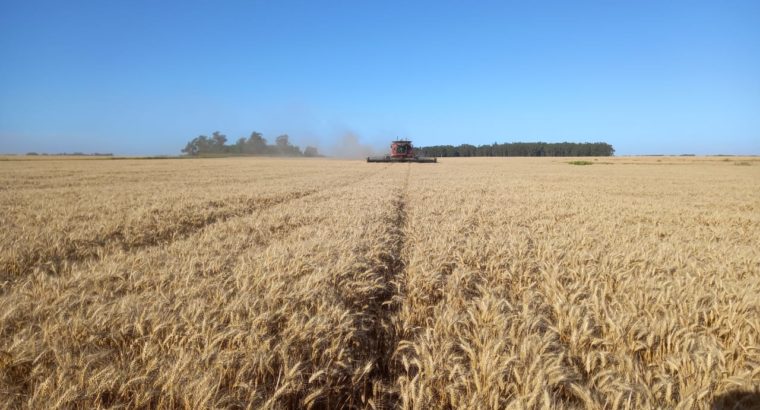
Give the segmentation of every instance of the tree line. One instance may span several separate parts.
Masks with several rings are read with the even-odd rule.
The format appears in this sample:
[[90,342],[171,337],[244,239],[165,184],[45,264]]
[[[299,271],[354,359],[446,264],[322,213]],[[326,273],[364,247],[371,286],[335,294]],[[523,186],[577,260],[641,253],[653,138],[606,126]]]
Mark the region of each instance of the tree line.
[[303,150],[299,147],[290,143],[288,134],[283,134],[276,137],[274,145],[269,145],[267,141],[260,132],[252,132],[248,138],[240,138],[233,144],[227,144],[227,137],[218,131],[213,133],[211,137],[201,135],[188,142],[181,152],[189,156],[216,155],[289,156],[300,156],[313,157],[320,156],[316,147],[308,146]]
[[450,145],[441,145],[415,148],[425,156],[448,157],[511,157],[524,156],[528,157],[555,156],[559,157],[568,156],[611,156],[615,153],[612,145],[603,142],[587,143],[572,143],[568,142],[556,143],[533,142],[535,143],[516,142],[510,143],[483,145],[476,146],[468,144],[464,144],[456,146]]

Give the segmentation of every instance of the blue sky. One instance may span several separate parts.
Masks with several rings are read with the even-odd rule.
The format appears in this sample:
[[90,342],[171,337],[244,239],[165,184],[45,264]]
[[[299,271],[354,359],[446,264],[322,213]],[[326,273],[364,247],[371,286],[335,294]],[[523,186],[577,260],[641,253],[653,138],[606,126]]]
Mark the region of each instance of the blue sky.
[[232,140],[258,130],[271,140],[285,132],[298,144],[317,144],[325,150],[347,132],[355,133],[362,142],[382,146],[396,136],[411,138],[419,145],[529,141],[607,141],[622,155],[655,153],[760,154],[760,1],[724,1],[474,2],[452,1],[411,2],[219,1],[0,1],[0,153],[96,151],[123,154],[176,154],[192,137],[220,130]]

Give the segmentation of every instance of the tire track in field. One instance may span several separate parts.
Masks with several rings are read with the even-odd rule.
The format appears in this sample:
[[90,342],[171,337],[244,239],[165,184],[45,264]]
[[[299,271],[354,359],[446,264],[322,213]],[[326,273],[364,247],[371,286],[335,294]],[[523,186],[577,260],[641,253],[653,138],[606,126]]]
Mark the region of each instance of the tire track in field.
[[[63,241],[54,248],[32,250],[22,256],[19,260],[11,261],[0,269],[11,278],[28,274],[39,268],[49,274],[62,274],[68,271],[73,263],[99,259],[120,249],[124,251],[135,251],[145,248],[173,242],[190,236],[208,226],[234,218],[247,215],[314,194],[316,189],[267,197],[243,199],[230,207],[218,209],[223,206],[225,201],[214,200],[192,207],[185,211],[175,223],[164,226],[142,226],[137,234],[131,234],[132,229],[125,227],[89,240],[79,239]],[[160,220],[166,216],[159,211],[154,220]],[[209,209],[214,209],[209,213],[202,215]]]
[[[21,278],[39,270],[52,275],[61,275],[71,270],[73,264],[102,259],[120,249],[126,252],[138,251],[150,247],[170,244],[178,240],[184,239],[212,225],[232,219],[246,216],[303,198],[338,188],[357,184],[388,169],[387,165],[380,169],[363,173],[342,184],[266,197],[237,199],[238,203],[229,208],[222,208],[226,200],[213,200],[191,208],[177,221],[164,227],[145,226],[140,232],[145,234],[130,235],[130,229],[122,228],[89,240],[66,240],[52,248],[42,249],[29,249],[18,258],[0,263],[0,295]],[[210,208],[216,210],[203,216],[203,211]],[[160,210],[155,220],[161,220]]]
[[[423,360],[419,356],[417,348],[422,342],[425,331],[436,318],[433,313],[442,303],[446,303],[447,288],[453,286],[464,304],[473,304],[482,297],[480,286],[485,284],[482,270],[476,259],[465,257],[464,253],[471,236],[481,229],[481,220],[482,204],[479,199],[472,208],[467,208],[466,212],[444,220],[458,220],[455,237],[451,238],[443,232],[437,233],[453,245],[447,249],[447,258],[437,264],[430,265],[427,269],[439,274],[422,276],[422,282],[417,278],[416,286],[425,290],[424,295],[415,294],[414,289],[404,293],[403,303],[418,307],[418,316],[406,323],[399,340],[396,360],[404,364],[404,368],[399,370],[399,378],[404,378],[407,382],[415,380],[422,369]],[[458,269],[465,269],[468,273],[463,275],[453,273]],[[477,197],[483,198],[487,192],[483,189],[477,193]],[[412,249],[409,256],[414,258],[414,253],[423,252],[418,249]],[[462,209],[466,203],[448,204]]]
[[395,384],[400,366],[395,361],[394,356],[400,340],[398,321],[397,317],[401,307],[404,276],[407,263],[404,253],[406,248],[408,220],[407,203],[411,166],[407,164],[407,169],[402,186],[397,195],[391,202],[391,210],[383,221],[385,229],[381,243],[384,249],[370,267],[378,276],[380,285],[367,306],[363,325],[370,325],[366,335],[367,341],[364,347],[366,355],[373,363],[372,368],[360,392],[353,390],[353,396],[360,394],[359,398],[351,401],[367,404],[372,408],[398,408],[399,396]]

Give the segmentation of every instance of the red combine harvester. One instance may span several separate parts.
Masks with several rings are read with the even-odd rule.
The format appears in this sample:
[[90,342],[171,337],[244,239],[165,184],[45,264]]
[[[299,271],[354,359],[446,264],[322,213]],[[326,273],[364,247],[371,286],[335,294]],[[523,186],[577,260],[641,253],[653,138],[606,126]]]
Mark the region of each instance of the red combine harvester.
[[432,157],[420,157],[415,154],[411,141],[407,140],[397,140],[392,142],[390,155],[375,157],[367,157],[367,162],[406,162],[429,163],[436,163],[438,158]]

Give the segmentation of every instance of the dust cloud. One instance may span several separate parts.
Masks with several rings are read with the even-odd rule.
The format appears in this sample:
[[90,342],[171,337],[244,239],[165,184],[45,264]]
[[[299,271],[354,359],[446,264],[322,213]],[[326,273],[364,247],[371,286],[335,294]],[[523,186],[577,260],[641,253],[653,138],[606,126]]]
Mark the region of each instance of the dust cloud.
[[358,136],[352,132],[346,132],[335,140],[332,144],[328,145],[324,154],[331,157],[349,159],[357,159],[378,154],[379,150],[372,145],[361,142]]

